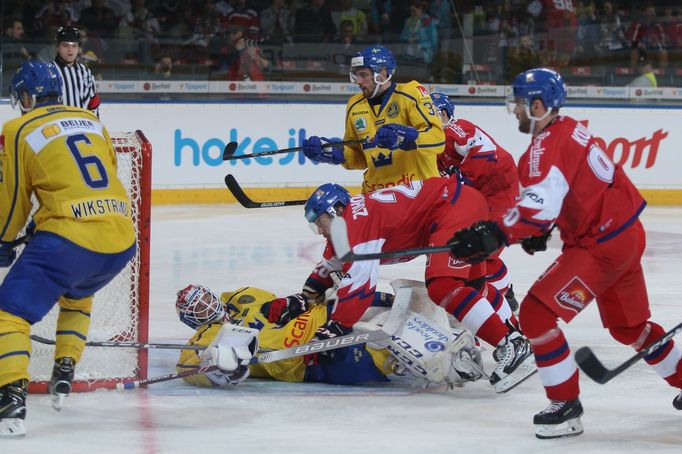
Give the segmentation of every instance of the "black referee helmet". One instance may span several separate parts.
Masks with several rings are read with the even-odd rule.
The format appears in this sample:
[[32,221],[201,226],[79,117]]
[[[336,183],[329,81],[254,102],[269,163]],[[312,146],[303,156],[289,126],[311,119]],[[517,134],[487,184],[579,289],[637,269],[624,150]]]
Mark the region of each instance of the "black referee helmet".
[[63,42],[72,42],[80,44],[81,42],[81,35],[79,29],[75,27],[71,26],[63,26],[58,28],[55,39],[57,44]]

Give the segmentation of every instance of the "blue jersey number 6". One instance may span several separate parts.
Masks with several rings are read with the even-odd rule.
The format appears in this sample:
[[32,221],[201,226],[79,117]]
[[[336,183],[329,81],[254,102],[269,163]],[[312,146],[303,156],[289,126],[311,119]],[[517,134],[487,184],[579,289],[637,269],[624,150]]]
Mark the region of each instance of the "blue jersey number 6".
[[[66,143],[76,162],[86,184],[93,189],[99,189],[107,187],[109,182],[105,168],[101,160],[96,155],[82,156],[78,148],[78,143],[83,142],[88,145],[92,142],[83,134],[76,134],[67,138]],[[93,165],[97,168],[98,177],[92,178],[88,168],[89,165]]]

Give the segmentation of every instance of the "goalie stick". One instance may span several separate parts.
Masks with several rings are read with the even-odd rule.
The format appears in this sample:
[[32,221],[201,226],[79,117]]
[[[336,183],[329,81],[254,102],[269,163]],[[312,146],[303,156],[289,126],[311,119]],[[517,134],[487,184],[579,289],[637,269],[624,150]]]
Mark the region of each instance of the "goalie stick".
[[589,347],[583,347],[577,350],[574,356],[577,363],[580,368],[585,374],[598,383],[604,384],[630,367],[641,359],[657,350],[671,339],[682,330],[682,322],[661,337],[629,359],[613,369],[606,368]]
[[385,259],[445,252],[452,250],[450,245],[424,247],[375,253],[359,254],[353,253],[348,240],[346,221],[340,217],[334,217],[332,221],[330,230],[332,242],[337,257],[343,262],[348,262]]
[[228,174],[225,178],[225,183],[227,187],[241,205],[246,208],[263,208],[276,207],[300,205],[304,205],[307,200],[294,200],[284,201],[262,202],[255,202],[249,198],[240,186],[232,174]]
[[[232,160],[252,158],[280,154],[288,153],[296,151],[303,151],[303,146],[268,151],[256,153],[240,155],[234,155],[238,147],[237,142],[229,142],[225,147],[222,156],[223,160]],[[322,148],[340,145],[350,145],[367,143],[369,139],[362,139],[358,140],[353,140],[322,144]]]

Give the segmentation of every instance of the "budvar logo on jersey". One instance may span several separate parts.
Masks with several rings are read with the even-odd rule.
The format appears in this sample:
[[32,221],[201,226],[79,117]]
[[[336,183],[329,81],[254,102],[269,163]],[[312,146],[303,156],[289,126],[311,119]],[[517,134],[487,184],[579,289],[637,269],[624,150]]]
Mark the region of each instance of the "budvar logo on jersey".
[[[174,164],[177,168],[183,165],[183,160],[190,159],[193,166],[199,166],[202,162],[213,167],[221,165],[225,162],[222,157],[226,143],[235,141],[238,145],[234,155],[243,155],[277,150],[283,148],[271,137],[265,136],[254,138],[248,136],[240,137],[237,129],[233,128],[229,132],[229,138],[225,139],[216,137],[209,138],[203,144],[191,137],[184,136],[182,129],[175,129],[174,134]],[[283,165],[297,163],[302,166],[307,162],[313,162],[306,159],[302,152],[292,152],[274,157],[265,156],[227,161],[231,166],[244,165],[248,166],[253,163],[264,166],[276,164]],[[306,130],[302,128],[297,130],[292,128],[287,131],[289,136],[285,146],[289,148],[300,146],[306,137]]]
[[[607,155],[614,163],[623,166],[630,162],[629,168],[636,168],[640,166],[646,153],[646,158],[644,166],[645,169],[651,168],[655,164],[662,141],[670,134],[662,129],[658,129],[652,133],[650,137],[644,136],[634,140],[630,140],[624,137],[617,137],[608,143],[602,138],[598,137],[594,137],[595,142]],[[589,123],[588,119],[579,122],[587,127]]]

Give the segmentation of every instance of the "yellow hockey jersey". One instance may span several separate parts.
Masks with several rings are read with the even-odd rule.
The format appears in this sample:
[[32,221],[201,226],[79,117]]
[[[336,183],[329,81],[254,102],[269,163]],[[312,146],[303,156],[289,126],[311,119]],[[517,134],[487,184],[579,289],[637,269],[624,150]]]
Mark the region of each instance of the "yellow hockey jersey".
[[[221,298],[233,320],[241,325],[259,329],[259,338],[260,350],[275,350],[300,345],[310,341],[318,327],[327,322],[327,307],[322,305],[316,306],[282,326],[271,324],[261,312],[261,306],[278,297],[274,294],[254,287],[244,287],[232,292],[221,293]],[[250,365],[250,376],[260,378],[272,378],[280,381],[303,382],[306,367],[302,356],[270,363]],[[222,327],[220,323],[201,326],[189,341],[189,345],[209,345]],[[182,350],[176,367],[178,372],[195,369],[201,364],[201,351]],[[385,350],[368,349],[376,366],[386,374],[390,372],[386,365],[386,357],[390,354]],[[183,378],[186,382],[198,386],[211,387],[215,386],[204,374]]]
[[384,124],[395,123],[413,127],[418,130],[417,148],[412,150],[390,150],[378,147],[373,143],[344,146],[345,169],[366,169],[362,189],[363,193],[427,178],[439,176],[436,160],[436,156],[444,151],[445,136],[439,116],[427,90],[416,81],[403,84],[396,84],[389,88],[380,105],[372,106],[361,92],[355,95],[347,103],[344,141],[374,138],[377,130]]
[[135,232],[131,217],[130,202],[125,190],[118,178],[115,152],[108,133],[95,115],[85,109],[58,105],[38,108],[4,124],[0,140],[0,241],[13,241],[24,226],[32,209],[31,194],[35,193],[40,206],[34,215],[37,230],[55,233],[84,248],[99,253],[115,253],[128,249],[135,240]]

